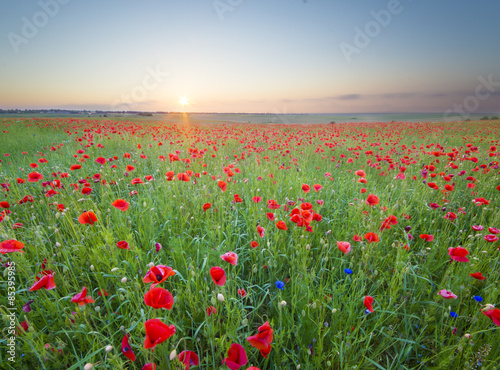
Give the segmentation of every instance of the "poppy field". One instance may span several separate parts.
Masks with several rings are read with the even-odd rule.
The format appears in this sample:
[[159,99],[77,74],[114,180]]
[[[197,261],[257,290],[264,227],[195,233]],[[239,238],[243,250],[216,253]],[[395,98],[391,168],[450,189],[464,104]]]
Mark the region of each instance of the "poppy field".
[[433,123],[371,123],[310,125],[170,123],[142,120],[51,118],[0,118],[1,165],[0,234],[2,334],[1,368],[18,369],[376,369],[494,369],[500,362],[500,305],[498,281],[500,276],[500,121]]

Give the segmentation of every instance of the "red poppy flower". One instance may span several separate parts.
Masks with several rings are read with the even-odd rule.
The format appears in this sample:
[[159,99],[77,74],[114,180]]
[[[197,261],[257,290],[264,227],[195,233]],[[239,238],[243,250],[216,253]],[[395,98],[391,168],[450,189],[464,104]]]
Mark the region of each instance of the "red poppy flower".
[[353,241],[359,242],[363,240],[362,239],[359,235],[356,234],[355,236],[354,234]]
[[223,364],[225,364],[232,370],[237,370],[248,363],[246,352],[240,344],[232,343],[228,351],[227,356],[223,361]]
[[216,285],[220,286],[224,286],[226,282],[226,275],[225,271],[221,267],[215,266],[210,269],[210,274],[213,281]]
[[77,165],[71,165],[70,168],[71,171],[75,171],[76,170],[81,169],[81,165],[75,164]]
[[370,243],[375,242],[379,242],[379,236],[375,233],[372,232],[365,234],[365,239]]
[[228,252],[220,256],[223,260],[233,265],[237,265],[238,260],[238,256],[236,253],[232,252]]
[[486,278],[484,276],[483,277],[481,272],[477,272],[475,273],[471,273],[470,276],[476,279],[481,280],[485,280]]
[[310,186],[307,184],[303,184],[302,186],[302,190],[307,194],[310,190]]
[[87,297],[87,291],[86,287],[83,287],[82,292],[79,293],[74,296],[71,300],[71,302],[76,303],[81,306],[89,303],[93,303],[95,302],[92,298],[91,296]]
[[143,366],[142,370],[156,370],[156,364],[152,363],[147,363]]
[[28,174],[28,181],[31,182],[38,182],[38,181],[43,179],[43,175],[37,172],[32,172]]
[[203,209],[206,213],[207,210],[211,208],[211,203],[206,203],[203,205]]
[[188,369],[192,366],[198,366],[199,364],[199,358],[197,354],[193,351],[189,351],[185,350],[180,353],[177,357],[179,361],[185,365],[186,365],[185,370],[190,370]]
[[450,257],[454,260],[460,262],[469,262],[469,260],[466,256],[470,253],[467,249],[460,247],[455,247],[457,248],[450,247],[449,249],[448,247]]
[[247,340],[250,344],[252,346],[260,350],[264,350],[268,349],[271,345],[273,338],[273,330],[269,324],[267,320],[263,325],[258,328],[258,334],[248,337]]
[[351,250],[351,247],[350,243],[342,241],[337,241],[337,245],[339,250],[347,255]]
[[98,295],[102,297],[103,296],[109,296],[109,292],[108,294],[104,289],[99,289],[98,294]]
[[313,207],[313,205],[311,203],[307,202],[303,203],[302,203],[300,207],[302,211],[308,211],[312,209]]
[[256,203],[257,203],[261,202],[262,198],[257,196],[253,197],[252,200]]
[[379,204],[379,199],[376,195],[370,194],[369,194],[366,201],[366,204],[370,205],[368,206],[373,206]]
[[221,192],[225,192],[227,188],[227,183],[225,181],[219,180],[218,183],[219,188],[223,191]]
[[265,234],[265,229],[259,225],[258,227],[257,225],[257,231],[260,237],[263,238]]
[[482,311],[483,315],[484,314],[492,320],[495,325],[500,326],[500,310],[496,308],[492,309]]
[[371,296],[366,296],[364,297],[364,301],[363,303],[367,309],[371,312],[373,312],[374,311],[372,305],[372,304],[374,300]]
[[217,311],[215,307],[213,306],[209,306],[211,307],[206,308],[206,310],[205,310],[207,315],[210,316],[213,314],[215,314]]
[[238,294],[243,298],[245,298],[247,294],[245,290],[243,289],[238,289]]
[[143,279],[143,282],[148,283],[153,283],[152,288],[153,288],[158,284],[159,284],[163,282],[169,277],[175,275],[175,273],[172,268],[164,265],[159,265],[157,266],[152,266],[148,272]]
[[153,349],[156,345],[160,344],[175,334],[175,326],[171,325],[169,326],[158,319],[150,319],[145,322],[145,326],[146,336],[144,344],[144,349]]
[[322,185],[318,184],[314,184],[313,187],[315,191],[316,192],[317,192],[323,188]]
[[169,310],[173,307],[174,299],[172,295],[169,291],[159,287],[156,287],[149,290],[144,296],[144,301],[146,305],[152,307],[156,309],[165,308]]
[[267,218],[271,221],[273,221],[275,219],[275,215],[272,213],[266,213]]
[[420,234],[419,237],[424,240],[428,242],[434,241],[432,240],[434,239],[433,235],[427,234]]
[[268,200],[267,205],[269,209],[279,209],[281,206],[275,201],[277,200]]
[[143,183],[142,179],[138,178],[136,178],[132,180],[131,183],[133,185],[139,184],[143,184]]
[[61,212],[63,212],[65,208],[64,204],[58,204],[57,206],[57,210]]
[[490,233],[494,234],[498,234],[500,233],[500,229],[492,227],[489,227],[488,229]]
[[237,203],[242,203],[243,201],[241,197],[237,194],[235,194],[234,197],[234,202]]
[[129,344],[129,340],[130,334],[125,334],[122,340],[122,342],[121,346],[122,352],[129,360],[134,361],[135,361],[135,355],[132,350],[130,345]]
[[287,227],[284,221],[278,221],[276,224],[277,228],[281,230],[285,230],[286,232],[287,228]]
[[125,211],[129,209],[130,203],[129,203],[123,199],[116,199],[111,205],[115,207],[117,209],[123,211]]
[[260,245],[255,241],[252,241],[250,244],[250,246],[253,248],[255,248]]
[[476,198],[472,201],[474,202],[476,206],[487,205],[491,202],[489,201],[484,198]]
[[491,234],[487,234],[489,235],[484,236],[484,239],[489,242],[495,242],[499,240],[499,238],[495,235]]
[[131,165],[127,165],[126,168],[127,171],[130,172],[136,169],[135,168],[135,167]]
[[123,249],[130,250],[129,243],[125,241],[118,241],[116,244],[118,248]]
[[94,223],[98,221],[97,217],[94,212],[90,211],[80,214],[79,219],[78,219],[81,224],[87,224],[94,225]]
[[22,228],[23,226],[23,224],[21,223],[14,223],[12,226],[13,230],[14,229]]
[[81,192],[83,195],[87,195],[91,193],[92,191],[92,189],[88,187],[84,187]]
[[26,180],[21,178],[17,178],[17,183],[19,184],[23,184],[27,181]]
[[6,209],[10,208],[10,204],[6,201],[1,201],[0,204],[0,208],[4,208]]
[[53,272],[52,270],[45,270],[40,273],[43,275],[42,277],[36,276],[35,282],[31,288],[30,287],[29,291],[36,291],[42,288],[44,288],[48,290],[53,290],[56,286],[54,281]]
[[24,248],[24,244],[14,239],[10,239],[4,241],[0,243],[0,253],[3,254],[15,252],[19,252],[24,253],[23,248]]

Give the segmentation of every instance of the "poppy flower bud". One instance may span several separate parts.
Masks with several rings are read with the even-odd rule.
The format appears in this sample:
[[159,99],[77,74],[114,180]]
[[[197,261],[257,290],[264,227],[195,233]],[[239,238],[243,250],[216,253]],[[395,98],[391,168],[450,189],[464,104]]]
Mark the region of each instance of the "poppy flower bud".
[[61,244],[58,242],[56,242],[55,246],[59,248],[60,246],[61,248]]
[[94,271],[95,267],[94,269],[94,265],[90,265],[90,270],[93,271]]
[[332,308],[332,314],[335,314],[337,311],[338,310],[334,308],[333,310]]
[[467,333],[463,335],[465,336],[464,337],[468,339],[470,339],[471,335],[472,334]]
[[159,243],[155,243],[156,252],[158,252],[162,249],[162,245]]
[[113,350],[113,346],[109,345],[105,347],[105,351],[109,353],[110,352]]
[[125,277],[124,276],[121,280],[121,283],[125,284],[127,282],[127,278]]
[[115,272],[120,268],[114,267],[116,268],[112,268],[111,271],[111,272]]
[[93,369],[94,365],[90,363],[88,363],[84,366],[84,370],[89,370]]
[[284,307],[285,306],[287,305],[287,302],[283,300],[283,301],[280,302],[280,306]]
[[225,300],[224,296],[220,293],[217,295],[217,299],[221,302],[223,302]]
[[494,309],[494,305],[490,304],[486,304],[482,310],[483,311],[491,310]]
[[169,356],[169,358],[171,361],[175,359],[177,356],[177,352],[174,348],[174,350],[172,350]]

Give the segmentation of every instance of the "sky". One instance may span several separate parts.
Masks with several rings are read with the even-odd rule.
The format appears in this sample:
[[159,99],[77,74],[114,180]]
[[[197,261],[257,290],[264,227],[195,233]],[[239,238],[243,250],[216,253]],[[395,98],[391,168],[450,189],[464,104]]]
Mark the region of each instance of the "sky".
[[0,6],[0,109],[40,108],[162,111],[278,113],[396,113],[464,111],[471,113],[500,111],[500,0],[439,0],[143,0],[49,0],[31,1],[3,0]]

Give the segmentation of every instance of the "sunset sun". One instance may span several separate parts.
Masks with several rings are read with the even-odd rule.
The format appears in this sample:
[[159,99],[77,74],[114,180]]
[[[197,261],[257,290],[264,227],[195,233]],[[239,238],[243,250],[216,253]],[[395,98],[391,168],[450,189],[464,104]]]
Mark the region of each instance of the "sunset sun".
[[188,98],[184,96],[182,97],[180,97],[179,103],[183,106],[187,105],[188,103]]

